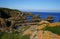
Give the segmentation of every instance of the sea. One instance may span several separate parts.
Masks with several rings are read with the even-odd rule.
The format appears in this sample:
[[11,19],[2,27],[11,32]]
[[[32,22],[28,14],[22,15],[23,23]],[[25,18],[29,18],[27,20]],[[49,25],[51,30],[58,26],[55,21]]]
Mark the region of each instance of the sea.
[[[37,15],[39,14],[42,20],[43,19],[44,20],[45,19],[50,15],[54,17],[54,22],[58,22],[60,19],[60,12],[32,12],[32,14]],[[29,19],[29,18],[28,17],[28,19]]]

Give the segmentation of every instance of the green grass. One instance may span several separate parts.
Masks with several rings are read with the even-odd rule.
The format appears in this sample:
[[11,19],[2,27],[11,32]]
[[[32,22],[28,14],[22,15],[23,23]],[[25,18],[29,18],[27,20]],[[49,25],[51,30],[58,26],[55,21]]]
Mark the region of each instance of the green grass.
[[[13,33],[9,33],[5,32],[0,33],[0,39],[29,39],[29,34],[28,36],[26,35],[22,36],[23,32],[22,31],[20,32],[14,31]],[[30,26],[25,26],[27,27],[23,27],[24,30],[28,29]],[[21,30],[22,30],[22,29],[21,28]]]
[[55,26],[57,27],[47,27],[42,30],[47,30],[59,35],[60,35],[60,26]]
[[21,39],[30,39],[30,35],[25,35],[20,38]]
[[14,33],[7,33],[5,32],[0,34],[0,39],[30,39],[30,35],[23,35],[22,37],[22,33],[12,32]]
[[19,39],[21,37],[22,33],[15,32],[11,33],[4,32],[0,34],[0,39]]
[[25,25],[24,30],[28,30],[26,29],[30,28],[30,26],[26,26]]
[[7,32],[2,32],[0,35],[0,39],[9,39],[9,38],[11,34],[5,33]]

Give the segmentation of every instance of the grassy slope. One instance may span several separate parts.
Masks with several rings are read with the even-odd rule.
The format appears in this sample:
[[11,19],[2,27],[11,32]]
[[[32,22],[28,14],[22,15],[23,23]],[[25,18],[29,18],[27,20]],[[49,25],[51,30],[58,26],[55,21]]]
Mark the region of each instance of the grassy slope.
[[5,33],[1,33],[0,35],[0,39],[19,39],[19,38],[21,35],[22,34],[17,32],[9,33],[3,32]]
[[[0,33],[0,39],[30,39],[29,36],[30,35],[26,35],[22,36],[23,32],[21,30],[20,34],[19,32],[7,33],[6,32]],[[31,26],[27,26],[25,27],[24,27],[20,30],[24,29],[25,30],[29,28]]]
[[60,26],[55,26],[57,27],[47,27],[42,30],[47,30],[59,35],[60,35]]
[[30,35],[25,35],[20,38],[22,39],[30,39]]

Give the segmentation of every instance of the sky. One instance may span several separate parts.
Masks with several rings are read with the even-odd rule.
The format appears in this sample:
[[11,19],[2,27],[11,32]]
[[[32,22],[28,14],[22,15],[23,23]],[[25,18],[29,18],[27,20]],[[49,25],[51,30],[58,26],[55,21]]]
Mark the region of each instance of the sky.
[[60,0],[0,0],[0,7],[10,8],[13,9],[17,9],[23,11],[34,11],[43,12],[41,11],[46,12],[44,11],[49,12],[53,12],[57,11],[55,12],[60,12]]

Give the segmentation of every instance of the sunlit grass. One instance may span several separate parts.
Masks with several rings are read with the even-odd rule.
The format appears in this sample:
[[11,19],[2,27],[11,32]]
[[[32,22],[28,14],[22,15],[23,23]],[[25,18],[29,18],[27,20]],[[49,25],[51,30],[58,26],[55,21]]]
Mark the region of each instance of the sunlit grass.
[[20,38],[22,39],[30,39],[30,35],[25,35]]
[[10,33],[4,32],[0,34],[0,39],[19,39],[22,34],[17,32]]
[[[14,31],[12,33],[2,32],[0,34],[0,39],[28,39],[30,37],[26,35],[22,36],[22,35],[24,31],[23,32],[21,28],[20,32]],[[29,28],[29,27],[30,26],[26,26],[22,28],[25,30]]]
[[60,35],[60,26],[52,27],[47,27],[49,26],[46,27],[42,30],[47,30],[59,35]]

